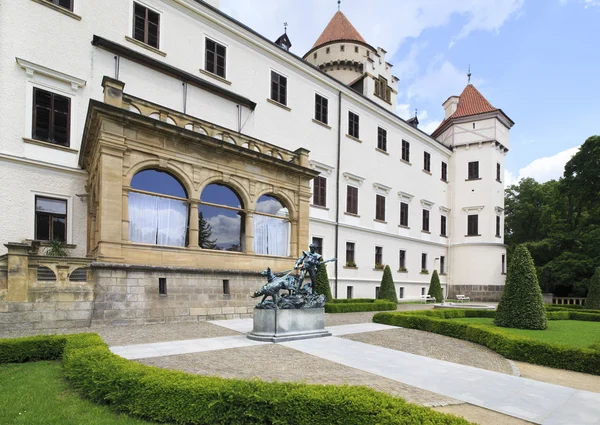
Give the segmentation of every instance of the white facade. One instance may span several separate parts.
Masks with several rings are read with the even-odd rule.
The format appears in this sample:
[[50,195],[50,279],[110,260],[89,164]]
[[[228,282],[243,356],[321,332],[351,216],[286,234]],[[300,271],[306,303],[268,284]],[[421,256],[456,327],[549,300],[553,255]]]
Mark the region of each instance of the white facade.
[[[416,299],[429,284],[432,271],[439,268],[443,256],[447,274],[441,276],[442,284],[503,285],[500,256],[505,252],[502,238],[495,237],[495,217],[503,211],[503,183],[496,181],[496,163],[502,164],[505,152],[497,146],[509,147],[507,127],[494,117],[453,125],[436,140],[391,113],[389,104],[364,93],[373,93],[372,77],[362,95],[211,8],[194,0],[135,0],[160,14],[160,49],[151,48],[131,38],[134,0],[75,1],[72,13],[42,0],[0,2],[0,142],[0,179],[3,189],[0,210],[0,255],[7,253],[3,243],[34,239],[34,197],[36,193],[67,200],[67,242],[75,246],[71,252],[78,257],[86,255],[87,210],[79,195],[85,195],[86,173],[78,167],[79,150],[89,99],[102,100],[101,80],[105,75],[124,82],[126,93],[211,122],[291,150],[303,147],[310,151],[311,164],[327,179],[326,207],[311,206],[310,236],[323,238],[323,255],[327,258],[337,257],[337,297],[345,298],[348,286],[353,286],[353,297],[373,297],[383,273],[375,268],[375,247],[383,248],[382,263],[391,266],[398,291],[403,288],[404,299]],[[34,86],[71,98],[70,146],[66,148],[32,140],[32,95]],[[185,72],[257,103],[254,110],[158,71],[146,65],[92,44],[95,35]],[[204,71],[206,38],[226,46],[226,76],[222,79]],[[287,78],[287,105],[269,101],[272,70]],[[385,75],[392,83],[391,68],[385,61],[383,50],[379,50],[375,61],[366,61],[374,76]],[[467,212],[479,207],[481,237],[465,237]],[[315,93],[329,100],[327,125],[315,121]],[[346,190],[349,185],[358,188],[358,214],[346,214]],[[481,181],[465,181],[469,161],[479,161]],[[359,116],[359,138],[348,136],[348,111]],[[345,268],[346,242],[354,242],[356,268]],[[375,220],[376,195],[385,196],[385,220]],[[400,226],[400,202],[409,203],[409,226]],[[387,130],[387,151],[377,148],[378,127]],[[422,209],[429,210],[430,232],[422,232]],[[402,161],[402,140],[410,143],[410,161]],[[406,251],[406,272],[399,272],[399,250]],[[447,215],[447,237],[440,235],[440,215]],[[431,172],[424,171],[424,152],[431,154]],[[441,162],[448,164],[448,183],[441,180]],[[421,273],[422,254],[427,254],[427,274]],[[336,265],[328,264],[330,280],[335,281]],[[477,135],[468,129],[476,121]],[[44,37],[40,39],[39,30],[43,25]],[[395,105],[395,92],[390,104]]]

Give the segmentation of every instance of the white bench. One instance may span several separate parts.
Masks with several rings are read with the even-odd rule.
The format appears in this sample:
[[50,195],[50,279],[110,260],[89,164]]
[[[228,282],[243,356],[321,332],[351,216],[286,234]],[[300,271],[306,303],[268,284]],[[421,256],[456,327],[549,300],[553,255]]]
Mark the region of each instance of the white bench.
[[421,295],[420,298],[423,303],[427,303],[429,301],[436,301],[436,299],[428,294],[426,295]]
[[462,302],[466,301],[470,301],[470,297],[468,297],[464,295],[456,295],[456,297],[457,301]]

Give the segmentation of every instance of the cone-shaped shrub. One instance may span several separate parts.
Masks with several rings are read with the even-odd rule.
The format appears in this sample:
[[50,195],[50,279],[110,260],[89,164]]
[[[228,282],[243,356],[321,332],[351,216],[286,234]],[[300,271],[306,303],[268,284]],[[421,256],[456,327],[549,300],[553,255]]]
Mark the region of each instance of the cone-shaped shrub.
[[321,263],[317,269],[316,280],[316,284],[314,290],[316,294],[321,294],[325,296],[326,302],[330,302],[332,300],[332,296],[328,277],[327,268],[325,264]]
[[383,299],[391,301],[397,303],[398,301],[394,283],[390,267],[386,264],[383,274],[379,292],[378,299]]
[[588,293],[585,303],[585,309],[595,309],[600,310],[600,268],[596,268],[595,272],[590,282]]
[[497,326],[513,328],[542,330],[548,328],[544,303],[533,260],[527,248],[523,245],[519,245],[512,256],[509,266],[505,285],[501,300],[498,306],[494,322]]
[[431,279],[428,293],[431,297],[435,298],[438,303],[443,302],[443,291],[440,282],[439,276],[436,269],[435,271],[434,269]]

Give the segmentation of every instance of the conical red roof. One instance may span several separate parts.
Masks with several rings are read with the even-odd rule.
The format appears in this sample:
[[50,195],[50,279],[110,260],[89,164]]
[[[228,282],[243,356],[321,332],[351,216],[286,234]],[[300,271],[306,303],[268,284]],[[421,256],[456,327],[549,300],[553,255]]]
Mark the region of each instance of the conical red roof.
[[313,46],[313,50],[316,47],[332,41],[340,40],[357,41],[367,44],[366,42],[360,34],[341,11],[337,11],[329,23]]

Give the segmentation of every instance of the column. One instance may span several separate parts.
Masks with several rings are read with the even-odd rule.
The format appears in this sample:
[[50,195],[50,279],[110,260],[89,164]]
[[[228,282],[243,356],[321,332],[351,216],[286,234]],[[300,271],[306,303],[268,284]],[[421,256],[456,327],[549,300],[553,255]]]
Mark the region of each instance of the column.
[[198,206],[199,206],[198,202],[190,201],[189,204],[189,227],[188,246],[189,248],[198,249],[199,247],[199,237]]
[[245,215],[245,252],[249,254],[255,254],[253,242],[254,242],[254,231],[253,218],[254,214],[251,212],[247,212]]

